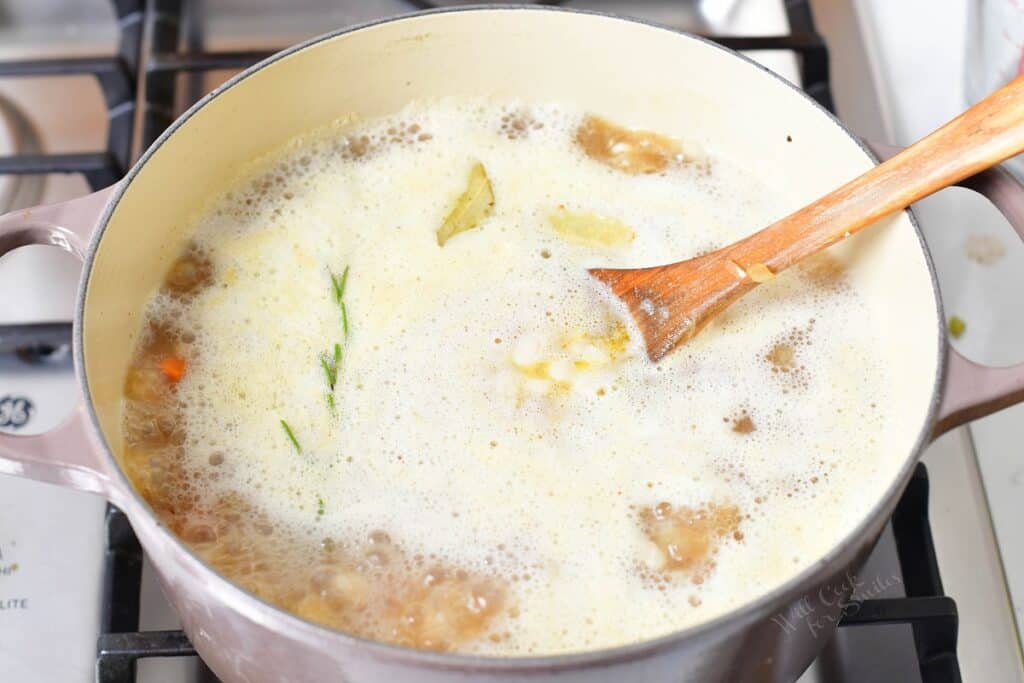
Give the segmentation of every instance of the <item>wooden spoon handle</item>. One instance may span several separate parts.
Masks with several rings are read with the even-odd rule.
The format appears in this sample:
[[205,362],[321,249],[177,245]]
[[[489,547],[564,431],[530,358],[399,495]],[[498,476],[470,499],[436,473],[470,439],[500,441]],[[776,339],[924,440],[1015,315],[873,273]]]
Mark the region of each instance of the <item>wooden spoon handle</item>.
[[931,194],[1024,151],[1024,76],[1020,76],[945,125],[894,157],[813,203],[727,248],[727,257],[745,269],[756,264],[763,264],[776,273]]

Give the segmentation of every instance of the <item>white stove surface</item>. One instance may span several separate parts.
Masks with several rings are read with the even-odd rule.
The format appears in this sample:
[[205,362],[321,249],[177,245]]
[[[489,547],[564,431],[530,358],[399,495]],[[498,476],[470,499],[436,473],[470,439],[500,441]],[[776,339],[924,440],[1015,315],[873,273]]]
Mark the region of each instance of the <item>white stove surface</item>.
[[[92,679],[98,624],[102,563],[104,502],[98,497],[13,477],[3,477],[0,481],[0,678],[4,682],[57,681],[87,681]],[[69,412],[76,398],[69,360],[26,372],[20,360],[0,356],[0,403],[7,401],[7,413],[0,404],[0,422],[8,424],[7,431],[27,417],[29,421],[18,433],[40,432],[58,423]]]
[[[100,595],[103,502],[96,497],[0,476],[0,682],[92,681]],[[933,490],[931,519],[946,592],[957,600],[961,616],[959,657],[965,681],[1024,681],[1019,644],[1001,561],[1005,559],[1014,593],[1024,597],[1024,544],[1012,534],[1024,472],[1024,460],[1010,448],[1024,437],[1020,408],[982,421],[972,430],[980,451],[976,460],[970,432],[958,430],[931,446],[926,455]],[[907,143],[964,106],[960,90],[965,0],[934,3],[927,0],[814,0],[815,19],[830,44],[834,91],[841,117],[867,138]],[[952,196],[928,200],[917,212],[937,255],[947,307],[968,321],[970,332],[959,343],[968,354],[984,360],[1020,360],[1024,315],[1017,319],[1009,291],[1021,291],[1016,259],[1024,255],[997,215],[979,202]],[[282,3],[274,0],[212,0],[197,4],[208,48],[280,47],[335,26],[408,11],[405,0]],[[90,78],[50,78],[26,80],[0,79],[0,151],[29,138],[5,133],[4,104],[16,106],[33,124],[43,150],[82,151],[102,146],[106,123],[100,94]],[[70,4],[8,0],[0,14],[0,59],[50,54],[109,53],[116,37],[106,0]],[[0,259],[0,323],[70,320],[77,273],[75,261],[58,251],[34,246]],[[704,0],[698,9],[692,0],[571,0],[568,5],[627,13],[698,31],[740,35],[769,35],[787,32],[782,0]],[[844,629],[801,681],[918,681],[908,626]],[[11,357],[0,357],[0,397],[27,398],[34,406],[23,432],[40,431],[56,423],[76,401],[69,365],[28,366]],[[0,202],[56,201],[85,193],[86,185],[78,176],[47,176],[44,183],[0,178]],[[976,272],[964,266],[961,247],[966,225],[971,231],[999,233],[1007,244],[1007,259],[997,268]],[[138,680],[144,683],[180,683],[213,680],[194,659],[140,661]],[[889,586],[876,598],[902,595],[891,537],[886,536],[860,578]],[[177,628],[177,623],[146,565],[140,626],[145,629]],[[797,81],[797,62],[790,52],[752,55],[790,80]],[[75,15],[59,29],[43,7],[52,5]],[[199,80],[206,90],[230,74],[219,71]],[[1001,545],[995,543],[986,494],[991,501]],[[1003,287],[1005,303],[987,303],[998,287]],[[74,102],[76,106],[53,106],[53,102]]]
[[[101,593],[104,501],[95,496],[23,479],[0,476],[0,681],[7,683],[59,683],[93,680]],[[92,77],[58,77],[42,79],[0,79],[0,153],[71,152],[103,148],[107,116],[101,94]],[[71,319],[79,269],[76,259],[56,248],[25,247],[0,259],[0,325],[11,323],[65,321]],[[29,366],[10,354],[0,354],[0,432],[39,433],[61,422],[78,399],[69,356],[45,365]],[[94,0],[75,8],[84,23],[48,32],[35,22],[12,24],[22,9],[41,22],[42,3],[4,3],[0,11],[0,60],[59,54],[74,55],[111,53],[117,33],[106,2]],[[81,176],[0,176],[0,212],[40,203],[50,203],[84,194],[89,190]]]
[[[1024,509],[1024,459],[1019,449],[1024,440],[1024,406],[1019,405],[973,423],[931,446],[924,460],[931,468],[970,469],[968,485],[951,488],[952,497],[967,495],[976,487],[978,510],[989,509],[985,527],[994,527],[996,571],[986,571],[986,564],[971,550],[977,539],[970,536],[936,534],[937,553],[947,593],[957,600],[961,618],[960,651],[965,680],[1024,680],[1019,624],[1024,615],[1024,541],[1018,522]],[[947,316],[956,315],[966,322],[966,332],[952,343],[969,358],[996,366],[1024,362],[1024,323],[1018,293],[1024,290],[1024,246],[1004,219],[986,200],[965,189],[943,191],[914,207],[934,259]],[[886,140],[906,145],[935,129],[968,105],[964,89],[964,61],[967,14],[979,3],[961,0],[936,3],[929,0],[856,0],[855,5],[861,31],[868,39],[869,67],[881,106],[877,110]],[[1012,612],[992,603],[982,612],[978,588],[986,583],[1012,595]],[[1006,251],[995,263],[983,264],[969,258],[968,251],[980,241]],[[971,668],[984,660],[1001,662],[1000,651],[1010,657],[1004,667],[987,669],[991,676],[971,677]],[[964,520],[932,506],[933,525],[962,526]],[[952,440],[960,440],[965,447],[948,452]]]

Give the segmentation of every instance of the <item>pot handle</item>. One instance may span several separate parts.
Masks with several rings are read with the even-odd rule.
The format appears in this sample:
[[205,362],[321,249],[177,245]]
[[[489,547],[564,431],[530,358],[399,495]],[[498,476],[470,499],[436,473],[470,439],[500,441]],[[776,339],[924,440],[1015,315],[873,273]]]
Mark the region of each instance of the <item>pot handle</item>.
[[[98,493],[108,493],[107,477],[90,433],[89,419],[80,396],[76,408],[61,424],[42,434],[26,435],[0,433],[0,473],[12,474]],[[98,192],[59,204],[30,208],[0,216],[0,256],[22,246],[38,244],[56,246],[74,254],[79,260],[83,260],[89,241],[116,186],[112,186]]]
[[[1004,367],[986,366],[968,359],[948,343],[946,359],[946,370],[936,422],[933,428],[933,438],[963,424],[1024,401],[1024,363]],[[1024,241],[1024,185],[1003,168],[996,165],[956,184],[980,193],[996,206],[1008,221],[1020,238]],[[868,141],[868,146],[883,160],[901,152],[901,148]]]

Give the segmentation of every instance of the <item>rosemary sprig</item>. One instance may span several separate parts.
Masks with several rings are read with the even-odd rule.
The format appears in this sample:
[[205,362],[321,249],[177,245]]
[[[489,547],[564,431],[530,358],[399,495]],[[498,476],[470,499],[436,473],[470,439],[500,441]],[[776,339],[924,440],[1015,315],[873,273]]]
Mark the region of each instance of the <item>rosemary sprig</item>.
[[290,425],[283,419],[281,419],[280,423],[288,438],[298,453],[301,454],[302,450],[300,445]]
[[333,357],[328,358],[326,354],[320,356],[320,364],[324,371],[328,386],[333,391],[337,381],[338,371],[340,366],[341,356],[341,345],[336,343],[334,346]]
[[343,298],[347,281],[350,266],[346,265],[346,266],[342,274],[340,285],[339,300]]
[[349,333],[349,328],[346,304],[343,299],[349,273],[350,266],[346,266],[340,277],[335,275],[333,271],[329,271],[332,285],[332,289],[335,301],[340,308],[341,312],[343,329],[346,339]]
[[336,383],[337,369],[324,356],[320,356],[320,363],[325,373],[327,384],[332,391]]
[[320,356],[320,364],[324,372],[326,380],[329,390],[326,396],[328,405],[333,413],[335,409],[335,402],[333,393],[336,385],[339,370],[342,357],[342,349],[340,343],[335,343],[333,350],[333,355],[330,359],[325,354]]
[[350,266],[346,266],[340,278],[331,271],[329,271],[332,282],[333,291],[336,303],[340,304],[343,298]]
[[[340,343],[335,343],[333,347],[333,356],[329,357],[325,354],[320,356],[320,364],[324,372],[328,387],[326,398],[327,404],[332,414],[336,413],[336,404],[334,393],[342,360],[342,347]],[[335,302],[340,308],[344,336],[346,340],[349,333],[349,326],[346,305],[344,301],[344,297],[350,266],[346,266],[339,277],[332,271],[328,269],[331,282],[333,295]]]

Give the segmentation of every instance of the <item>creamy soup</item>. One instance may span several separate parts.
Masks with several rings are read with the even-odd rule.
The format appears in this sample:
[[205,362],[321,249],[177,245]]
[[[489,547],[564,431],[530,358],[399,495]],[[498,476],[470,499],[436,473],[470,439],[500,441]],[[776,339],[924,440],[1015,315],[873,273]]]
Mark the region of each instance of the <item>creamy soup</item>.
[[514,656],[589,650],[648,639],[709,619],[777,586],[818,559],[865,515],[892,464],[875,440],[886,428],[887,374],[869,309],[837,260],[825,255],[761,287],[660,363],[651,363],[626,313],[585,268],[653,265],[690,257],[737,239],[789,210],[783,178],[758,178],[703,143],[633,129],[565,105],[458,99],[415,103],[387,119],[342,122],[297,140],[245,170],[197,216],[192,240],[151,300],[124,391],[125,466],[136,486],[171,529],[205,561],[245,589],[306,619],[365,637],[422,648]]

